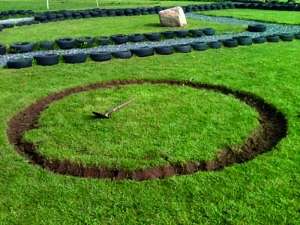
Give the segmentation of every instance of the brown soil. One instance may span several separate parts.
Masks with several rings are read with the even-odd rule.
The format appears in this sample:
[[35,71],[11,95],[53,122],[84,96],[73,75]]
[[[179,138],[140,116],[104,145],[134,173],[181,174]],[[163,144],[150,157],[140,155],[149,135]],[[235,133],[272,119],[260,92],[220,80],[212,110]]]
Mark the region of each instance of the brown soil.
[[[266,102],[261,98],[250,93],[240,91],[232,90],[227,87],[186,81],[166,80],[115,80],[107,82],[98,83],[67,89],[50,95],[39,100],[14,116],[9,122],[9,126],[7,132],[10,143],[13,144],[18,152],[28,158],[31,162],[56,173],[81,177],[103,178],[107,178],[119,180],[124,179],[130,179],[140,181],[149,179],[162,178],[177,175],[182,175],[191,174],[200,171],[216,171],[237,163],[243,163],[252,159],[258,155],[268,151],[275,147],[279,142],[283,138],[287,135],[287,121],[284,115],[272,105]],[[104,167],[86,166],[66,160],[62,161],[58,160],[49,160],[38,152],[35,145],[24,140],[23,135],[29,130],[38,128],[38,120],[42,112],[53,102],[75,93],[84,92],[97,89],[128,85],[133,84],[145,84],[143,83],[158,84],[166,84],[178,86],[188,86],[197,89],[204,89],[217,92],[234,97],[254,108],[259,114],[260,127],[249,137],[248,137],[244,144],[238,147],[224,149],[219,152],[213,160],[194,162],[196,161],[189,161],[183,164],[170,164],[163,166],[131,171],[123,169],[116,169]]]

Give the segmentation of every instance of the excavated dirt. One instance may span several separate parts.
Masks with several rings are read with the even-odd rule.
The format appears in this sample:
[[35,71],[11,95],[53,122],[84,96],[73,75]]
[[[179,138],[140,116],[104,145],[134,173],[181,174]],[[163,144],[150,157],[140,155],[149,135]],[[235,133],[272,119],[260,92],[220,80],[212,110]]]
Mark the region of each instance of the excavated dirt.
[[[265,102],[262,98],[246,92],[233,90],[224,86],[214,85],[187,81],[165,80],[115,80],[107,82],[91,84],[86,86],[81,86],[68,89],[50,95],[39,100],[14,116],[9,122],[9,126],[7,132],[10,143],[13,144],[18,152],[29,159],[33,163],[38,165],[45,169],[61,174],[81,177],[106,178],[117,180],[128,179],[140,181],[150,179],[160,178],[160,179],[176,175],[185,175],[194,173],[200,171],[216,171],[232,165],[236,163],[243,163],[252,159],[258,155],[271,150],[287,135],[287,121],[283,113],[278,110],[272,105]],[[116,169],[104,167],[86,166],[66,160],[62,161],[58,160],[49,160],[39,153],[35,145],[24,140],[23,135],[29,130],[38,128],[38,120],[42,111],[46,109],[51,103],[73,94],[97,89],[128,85],[133,84],[145,84],[143,83],[158,84],[165,84],[179,86],[188,86],[197,89],[203,89],[220,93],[234,97],[252,107],[259,113],[259,127],[241,146],[224,149],[217,154],[213,160],[194,162],[196,161],[189,161],[182,164],[170,164],[163,166],[131,171],[123,169]]]

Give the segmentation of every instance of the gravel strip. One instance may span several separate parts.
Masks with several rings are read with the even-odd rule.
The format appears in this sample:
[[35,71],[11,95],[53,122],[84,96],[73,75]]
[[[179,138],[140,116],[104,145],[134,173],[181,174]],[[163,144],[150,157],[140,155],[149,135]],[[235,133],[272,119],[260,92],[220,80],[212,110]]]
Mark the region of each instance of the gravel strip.
[[[226,17],[218,16],[211,16],[199,14],[192,13],[188,13],[187,16],[189,18],[198,19],[202,21],[227,24],[236,25],[242,25],[246,26],[254,24],[264,24],[267,28],[266,32],[256,34],[259,36],[264,35],[270,35],[276,33],[295,33],[300,32],[300,26],[298,25],[292,25],[275,23],[265,22],[247,19],[242,19]],[[249,36],[253,36],[253,34]]]
[[26,17],[24,18],[14,18],[2,20],[0,20],[0,24],[2,25],[7,24],[12,24],[14,25],[25,22],[29,22],[34,21],[34,17]]
[[242,36],[246,36],[255,37],[264,36],[281,33],[296,33],[300,32],[300,26],[294,25],[290,25],[269,23],[265,23],[252,20],[248,20],[232,18],[215,16],[210,16],[191,13],[186,14],[188,18],[198,19],[204,21],[236,25],[247,25],[259,23],[267,26],[267,31],[259,33],[244,31],[246,32],[219,34],[221,35],[206,36],[194,38],[170,39],[163,40],[158,42],[149,42],[151,41],[136,43],[128,43],[120,45],[114,45],[100,46],[92,48],[82,49],[58,50],[38,51],[26,53],[16,54],[10,54],[4,55],[0,57],[0,66],[5,66],[8,60],[15,59],[23,58],[32,57],[43,54],[50,54],[54,53],[59,55],[79,53],[89,53],[98,51],[105,52],[123,51],[133,49],[144,47],[155,47],[168,45],[172,45],[189,44],[195,42],[208,42],[212,41],[228,39],[233,37]]

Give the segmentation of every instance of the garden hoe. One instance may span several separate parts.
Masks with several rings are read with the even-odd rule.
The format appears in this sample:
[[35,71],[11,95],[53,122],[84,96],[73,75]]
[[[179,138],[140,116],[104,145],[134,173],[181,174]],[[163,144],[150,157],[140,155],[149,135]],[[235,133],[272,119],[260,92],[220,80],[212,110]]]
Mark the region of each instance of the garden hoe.
[[134,100],[131,100],[127,101],[108,110],[107,111],[102,113],[103,112],[96,112],[94,111],[92,112],[96,118],[104,119],[108,119],[111,118],[112,113],[116,112],[123,108],[132,102]]

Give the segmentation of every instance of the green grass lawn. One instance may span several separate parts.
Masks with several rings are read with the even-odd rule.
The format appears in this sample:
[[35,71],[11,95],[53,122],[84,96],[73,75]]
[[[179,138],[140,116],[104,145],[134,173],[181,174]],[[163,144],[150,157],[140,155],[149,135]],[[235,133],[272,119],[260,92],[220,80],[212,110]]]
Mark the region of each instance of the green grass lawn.
[[[238,225],[253,224],[274,225],[299,224],[300,194],[300,138],[300,72],[299,68],[300,40],[287,43],[269,43],[247,47],[212,49],[205,51],[143,58],[133,57],[127,60],[115,60],[99,63],[89,61],[83,64],[61,64],[49,67],[36,66],[19,70],[0,69],[0,225],[29,225],[86,224],[90,225],[109,224],[153,224],[157,225],[176,224],[231,224]],[[67,88],[116,79],[166,79],[185,80],[225,86],[235,90],[251,92],[277,107],[286,116],[288,123],[288,134],[274,149],[246,163],[233,165],[223,170],[212,172],[201,172],[159,180],[150,180],[139,182],[126,180],[90,179],[55,174],[34,165],[18,153],[9,142],[7,135],[8,122],[16,114],[39,99]],[[132,169],[196,159],[210,159],[221,149],[242,143],[258,126],[258,115],[253,109],[229,95],[184,87],[143,84],[110,89],[102,89],[72,95],[53,103],[41,114],[39,129],[33,129],[25,134],[25,138],[37,144],[40,152],[50,159],[68,159],[88,165],[96,164]],[[0,41],[7,44],[23,40],[36,41],[68,36],[104,36],[119,33],[138,33],[167,30],[157,25],[157,16],[142,16],[144,17],[99,18],[43,24],[4,30],[0,35]],[[278,12],[254,10],[226,10],[209,13],[225,13],[222,15],[288,23],[298,23],[298,12]],[[164,4],[188,4],[194,2],[146,1],[129,0],[123,1],[104,0],[100,3],[107,7],[119,7]],[[0,9],[22,8],[42,10],[46,2],[34,0],[0,0]],[[107,120],[94,120],[91,116],[91,111],[103,111],[111,106],[133,98],[133,102]],[[243,31],[243,27],[207,23],[190,19],[188,28],[214,27],[218,32],[233,31]],[[94,1],[57,0],[55,8],[93,8]]]
[[[37,143],[40,152],[50,159],[70,160],[84,165],[103,165],[112,168],[138,169],[164,165],[170,163],[178,163],[188,161],[200,161],[213,159],[219,150],[229,146],[236,146],[243,143],[258,126],[258,114],[250,107],[233,98],[216,93],[185,87],[175,87],[163,85],[133,85],[127,87],[110,89],[78,94],[68,97],[48,108],[40,120],[41,128],[32,130],[28,135],[26,139],[33,143]],[[92,111],[104,111],[112,106],[124,102],[129,99],[135,99],[128,107],[114,114],[111,119],[103,120],[96,120],[92,117]]]
[[[118,8],[132,7],[155,6],[168,6],[181,5],[196,4],[207,3],[204,1],[176,1],[154,0],[141,0],[143,1],[137,0],[99,0],[99,7],[104,8]],[[41,11],[46,10],[46,0],[0,0],[0,10],[23,9],[30,9],[36,11]],[[96,8],[96,0],[49,0],[50,6],[50,10],[71,9]]]
[[[0,218],[1,224],[165,224],[297,224],[299,220],[300,144],[299,136],[300,128],[299,112],[300,104],[300,71],[296,69],[300,55],[300,44],[298,40],[290,43],[267,44],[231,49],[210,50],[205,52],[195,52],[188,54],[175,54],[171,56],[155,56],[147,58],[133,58],[129,60],[115,60],[103,63],[90,62],[79,65],[62,64],[46,68],[38,66],[21,70],[0,70],[0,103],[2,107],[0,114],[0,150]],[[7,123],[13,115],[38,99],[51,93],[70,87],[108,80],[119,79],[147,79],[170,79],[187,80],[224,85],[234,89],[252,92],[273,104],[285,114],[288,120],[288,136],[273,150],[246,163],[233,166],[218,172],[201,172],[186,176],[178,176],[162,180],[151,180],[143,182],[85,179],[53,174],[29,163],[14,150],[13,146],[9,144],[6,133]],[[191,93],[187,90],[187,97],[192,99],[198,95],[208,94],[208,99],[216,99],[215,104],[197,98],[203,104],[192,114],[202,113],[211,105],[211,113],[205,115],[206,120],[216,121],[215,112],[226,113],[230,117],[238,113],[237,109],[247,109],[242,105],[227,101],[227,97],[211,95],[205,92]],[[41,123],[50,123],[51,112],[62,109],[67,100],[73,104],[75,110],[86,102],[88,108],[98,92],[91,92],[62,100],[49,108],[43,115]],[[225,119],[222,128],[232,130],[246,115],[240,115],[233,121]],[[61,126],[59,120],[60,114],[57,114],[51,123],[56,123],[57,131],[68,129],[65,125]],[[244,132],[248,125],[234,132]],[[223,138],[219,132],[212,139]],[[77,118],[79,125],[82,121],[72,113],[71,118]],[[150,94],[160,95],[159,91],[154,91]],[[71,123],[72,132],[78,132]],[[69,115],[66,109],[61,115]],[[83,107],[77,112],[85,112]],[[203,128],[202,133],[210,129]],[[112,98],[119,93],[112,93]],[[68,140],[58,140],[62,143]],[[220,101],[219,109],[216,104]],[[130,93],[133,89],[126,89]],[[189,139],[186,144],[191,144]],[[160,96],[164,99],[168,96]],[[174,103],[168,103],[168,107]]]
[[271,22],[281,23],[292,24],[300,24],[300,12],[283,11],[267,10],[263,10],[243,9],[229,9],[225,10],[218,10],[203,12],[201,12],[201,14],[218,16],[226,16],[239,18],[246,19],[250,19],[266,21]]
[[[22,41],[32,41],[53,40],[57,38],[71,36],[71,37],[90,36],[105,36],[115,34],[120,34],[140,33],[161,31],[179,29],[177,28],[173,28],[161,27],[159,24],[159,19],[157,15],[149,15],[145,16],[117,17],[96,18],[75,20],[69,20],[44,24],[18,27],[3,30],[0,34],[0,42],[7,44]],[[188,26],[180,29],[189,29],[210,27],[216,29],[218,33],[231,31],[232,32],[237,32],[245,30],[245,27],[239,26],[226,25],[208,22],[205,22],[193,19],[188,19]]]

